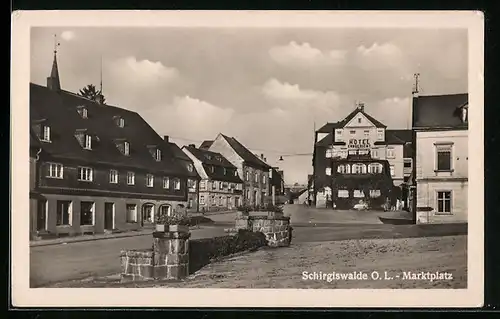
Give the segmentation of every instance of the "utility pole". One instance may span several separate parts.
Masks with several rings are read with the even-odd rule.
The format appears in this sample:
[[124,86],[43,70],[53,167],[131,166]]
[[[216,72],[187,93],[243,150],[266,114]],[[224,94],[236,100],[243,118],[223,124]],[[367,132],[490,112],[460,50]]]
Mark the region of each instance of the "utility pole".
[[414,94],[418,94],[419,92],[419,81],[420,73],[415,73],[414,76],[415,80],[415,84],[414,89],[412,93]]

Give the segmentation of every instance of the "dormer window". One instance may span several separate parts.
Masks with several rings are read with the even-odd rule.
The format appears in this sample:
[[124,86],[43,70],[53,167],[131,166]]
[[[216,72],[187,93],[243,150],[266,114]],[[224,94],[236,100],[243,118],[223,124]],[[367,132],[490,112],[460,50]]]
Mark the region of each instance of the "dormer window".
[[43,131],[42,136],[42,141],[46,142],[50,142],[51,141],[50,136],[51,138],[50,131],[50,127],[46,125],[43,125],[42,128]]
[[84,148],[88,150],[91,150],[92,148],[92,139],[91,135],[86,134],[85,137],[85,141]]
[[156,159],[157,161],[161,161],[161,151],[160,149],[156,149]]
[[115,116],[114,119],[115,122],[118,127],[123,128],[125,125],[125,121],[122,117],[118,116]]
[[130,155],[130,143],[126,141],[125,141],[123,145],[124,145],[123,153],[127,156]]
[[225,176],[227,173],[227,172],[226,168],[223,168],[223,172]]
[[77,109],[78,112],[83,119],[87,119],[88,117],[88,111],[86,107],[84,106],[79,106]]

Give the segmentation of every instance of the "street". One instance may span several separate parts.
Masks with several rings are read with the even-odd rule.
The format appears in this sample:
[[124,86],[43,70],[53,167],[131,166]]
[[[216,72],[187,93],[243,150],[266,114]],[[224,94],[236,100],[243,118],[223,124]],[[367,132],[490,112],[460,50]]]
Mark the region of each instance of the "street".
[[[95,275],[104,275],[119,272],[120,268],[120,251],[127,249],[146,249],[152,247],[152,238],[150,234],[145,236],[139,236],[90,241],[47,246],[30,247],[30,287],[37,287],[56,282],[83,278]],[[225,235],[224,227],[206,227],[201,229],[191,230],[191,239],[212,237]]]

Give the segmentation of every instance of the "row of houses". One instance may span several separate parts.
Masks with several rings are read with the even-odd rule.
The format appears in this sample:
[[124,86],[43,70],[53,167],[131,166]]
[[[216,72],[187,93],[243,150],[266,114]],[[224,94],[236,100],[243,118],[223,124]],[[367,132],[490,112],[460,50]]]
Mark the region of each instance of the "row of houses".
[[399,130],[391,129],[365,112],[363,104],[359,104],[347,117],[338,122],[328,123],[315,132],[315,140],[313,160],[313,174],[309,176],[308,195],[308,202],[317,207],[330,207],[340,209],[350,209],[361,201],[376,209],[386,205],[401,204],[403,209],[410,211],[414,223],[433,223],[467,221],[468,144],[468,94],[456,94],[420,96],[417,90],[413,93],[412,106],[412,129]]
[[198,148],[193,145],[180,147],[169,140],[168,136],[161,137],[138,113],[103,103],[102,95],[95,100],[61,89],[56,53],[52,68],[45,87],[30,82],[30,237],[53,235],[59,236],[131,230],[154,224],[157,214],[183,214],[209,211],[234,209],[242,205],[260,205],[270,202],[273,194],[278,195],[284,192],[282,171],[267,164],[264,157],[254,154],[233,137],[220,134],[213,140],[204,142]]

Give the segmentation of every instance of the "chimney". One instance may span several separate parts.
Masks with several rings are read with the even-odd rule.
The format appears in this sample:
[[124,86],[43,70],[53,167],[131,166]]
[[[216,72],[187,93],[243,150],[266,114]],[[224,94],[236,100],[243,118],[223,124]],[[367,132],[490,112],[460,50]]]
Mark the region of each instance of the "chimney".
[[195,148],[195,144],[189,144],[189,147],[194,148]]
[[96,101],[98,104],[103,105],[104,105],[104,97],[100,92],[97,96]]
[[263,157],[265,158],[263,158],[264,162],[267,162],[267,158]]
[[163,138],[165,142],[169,142],[169,136],[168,135],[164,135]]
[[358,105],[358,109],[362,111],[364,111],[364,103],[361,103],[361,101]]
[[263,161],[264,159],[264,154],[261,153],[260,156]]

